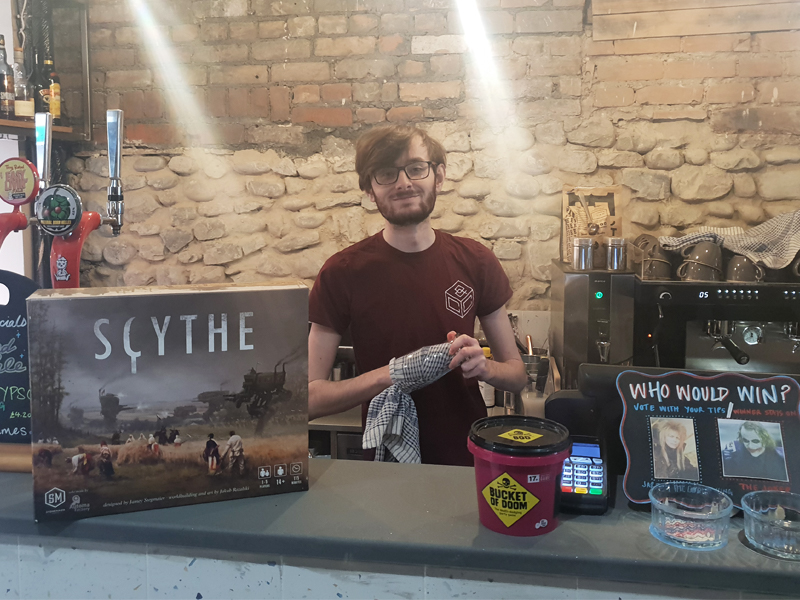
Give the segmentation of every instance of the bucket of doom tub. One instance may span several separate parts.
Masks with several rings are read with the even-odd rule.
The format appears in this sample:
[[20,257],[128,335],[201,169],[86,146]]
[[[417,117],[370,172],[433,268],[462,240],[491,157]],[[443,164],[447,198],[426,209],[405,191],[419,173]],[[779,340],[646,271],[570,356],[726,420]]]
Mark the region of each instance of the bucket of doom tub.
[[568,429],[554,421],[518,415],[481,418],[472,425],[468,440],[468,447],[474,458],[480,522],[492,531],[514,536],[533,536],[551,532],[557,525],[557,515],[560,490],[560,479],[564,460],[569,457],[571,446]]

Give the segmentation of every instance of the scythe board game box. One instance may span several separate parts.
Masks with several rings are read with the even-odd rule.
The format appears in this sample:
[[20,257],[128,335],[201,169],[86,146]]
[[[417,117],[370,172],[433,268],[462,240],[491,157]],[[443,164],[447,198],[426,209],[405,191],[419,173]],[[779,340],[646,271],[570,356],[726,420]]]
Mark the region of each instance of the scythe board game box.
[[68,520],[100,515],[308,490],[307,369],[307,290],[306,286],[204,285],[161,288],[98,288],[38,291],[28,299],[33,469],[35,517],[37,521]]

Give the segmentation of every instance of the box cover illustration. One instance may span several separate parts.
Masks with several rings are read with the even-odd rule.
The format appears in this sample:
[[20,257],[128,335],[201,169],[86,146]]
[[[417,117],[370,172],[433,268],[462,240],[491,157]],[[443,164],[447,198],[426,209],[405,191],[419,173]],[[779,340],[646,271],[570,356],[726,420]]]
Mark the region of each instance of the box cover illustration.
[[264,286],[208,285],[165,288],[102,288],[38,291],[28,299],[35,520],[69,520],[92,516],[272,494],[308,489],[307,369],[307,288],[303,286]]

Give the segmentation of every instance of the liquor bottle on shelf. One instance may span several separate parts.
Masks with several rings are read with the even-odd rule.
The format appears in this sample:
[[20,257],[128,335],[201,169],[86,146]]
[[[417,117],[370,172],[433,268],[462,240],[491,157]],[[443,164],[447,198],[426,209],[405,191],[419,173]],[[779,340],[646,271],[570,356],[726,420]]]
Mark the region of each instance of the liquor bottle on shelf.
[[46,56],[40,65],[38,55],[34,71],[31,79],[33,84],[35,105],[35,112],[50,112],[53,116],[53,125],[59,125],[61,120],[61,95],[60,80],[54,68],[54,64],[52,58]]
[[35,56],[34,65],[30,80],[33,89],[34,95],[35,112],[40,113],[49,112],[49,101],[50,89],[49,80],[46,75],[44,67],[40,60],[41,56],[37,53]]
[[44,61],[45,69],[49,86],[49,111],[53,116],[53,125],[61,125],[61,91],[60,78],[56,72],[53,59],[46,57]]
[[16,120],[33,121],[35,110],[33,93],[31,85],[28,79],[25,75],[24,62],[24,54],[22,48],[14,48],[14,63],[13,67],[15,90],[14,113]]
[[0,34],[0,118],[7,119],[12,119],[14,115],[14,76],[12,68],[8,65],[5,44],[4,36]]

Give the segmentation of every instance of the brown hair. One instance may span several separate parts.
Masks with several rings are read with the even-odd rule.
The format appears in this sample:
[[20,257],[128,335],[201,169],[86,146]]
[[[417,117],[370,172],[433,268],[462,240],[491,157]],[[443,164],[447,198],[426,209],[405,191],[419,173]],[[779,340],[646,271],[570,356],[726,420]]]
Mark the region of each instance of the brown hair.
[[658,427],[658,443],[660,447],[661,456],[667,465],[671,464],[670,458],[667,452],[666,436],[670,430],[677,435],[679,439],[679,444],[676,450],[676,456],[677,468],[681,470],[685,469],[685,454],[686,442],[688,435],[684,426],[670,421],[662,422]]
[[431,161],[438,165],[446,165],[446,153],[441,143],[431,137],[422,129],[406,125],[393,125],[376,127],[362,135],[358,140],[356,146],[356,171],[359,177],[359,186],[362,191],[371,191],[371,178],[374,172],[380,168],[393,166],[398,157],[406,151],[415,137],[419,138],[427,150]]

